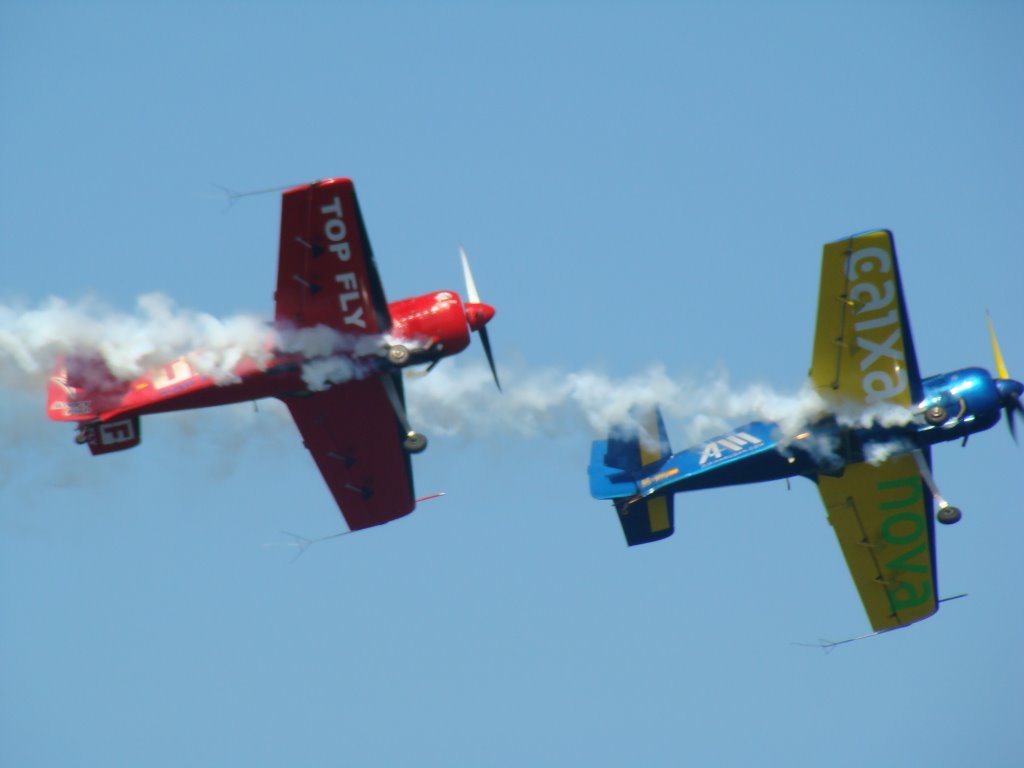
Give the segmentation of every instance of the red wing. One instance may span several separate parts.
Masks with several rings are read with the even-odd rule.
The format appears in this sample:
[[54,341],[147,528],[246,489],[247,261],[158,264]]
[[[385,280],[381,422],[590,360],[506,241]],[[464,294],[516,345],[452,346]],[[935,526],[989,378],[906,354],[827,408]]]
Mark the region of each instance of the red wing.
[[410,513],[415,507],[411,463],[401,444],[404,434],[397,420],[381,378],[354,381],[306,396],[292,396],[282,399],[288,407],[308,449],[312,454],[350,529],[357,530],[385,523]]
[[329,179],[289,190],[283,194],[278,277],[276,296],[276,321],[295,327],[308,327],[322,324],[344,333],[375,334],[389,331],[391,323],[383,291],[352,183],[350,179]]

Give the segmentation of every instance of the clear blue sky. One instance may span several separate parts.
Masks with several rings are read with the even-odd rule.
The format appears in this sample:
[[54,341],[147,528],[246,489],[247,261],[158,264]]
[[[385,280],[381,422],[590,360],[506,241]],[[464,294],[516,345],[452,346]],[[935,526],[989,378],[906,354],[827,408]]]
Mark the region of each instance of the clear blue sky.
[[[272,407],[147,418],[140,448],[95,460],[43,412],[43,393],[7,383],[0,414],[0,764],[5,766],[554,765],[1012,766],[1024,761],[1021,454],[1003,428],[936,452],[937,479],[966,519],[937,533],[941,592],[971,594],[915,627],[825,653],[792,643],[857,636],[869,626],[812,483],[697,492],[677,499],[677,536],[648,547],[627,550],[610,505],[589,499],[585,471],[592,434],[579,410],[557,404],[530,428],[515,429],[494,413],[539,413],[525,393],[585,371],[619,382],[658,363],[694,397],[725,371],[733,387],[796,392],[809,366],[821,243],[877,226],[894,230],[922,371],[991,364],[983,313],[991,309],[1012,374],[1024,370],[1020,221],[1024,203],[1024,5],[1012,2],[660,3],[67,3],[7,1],[0,5],[0,303],[8,307],[92,296],[129,313],[138,295],[155,290],[212,315],[271,314],[280,197],[252,196],[225,212],[212,182],[247,191],[343,174],[354,178],[389,299],[462,286],[456,245],[466,243],[483,297],[499,309],[490,329],[507,393],[466,398],[486,411],[448,415],[415,465],[418,492],[448,492],[398,523],[318,545],[293,564],[280,529],[320,536],[343,525],[294,428]],[[478,345],[436,371],[453,382],[480,376],[484,357]],[[410,403],[422,409],[430,381],[409,384]],[[669,425],[677,448],[693,424]]]

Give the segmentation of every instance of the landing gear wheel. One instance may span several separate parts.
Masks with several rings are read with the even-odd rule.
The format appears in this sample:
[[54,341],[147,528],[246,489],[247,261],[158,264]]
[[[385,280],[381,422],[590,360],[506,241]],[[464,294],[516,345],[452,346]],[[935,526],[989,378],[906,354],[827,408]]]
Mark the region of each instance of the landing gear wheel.
[[947,525],[955,524],[961,520],[962,516],[961,510],[959,508],[952,506],[947,506],[940,509],[936,514],[936,519],[941,523]]
[[948,415],[947,410],[941,406],[934,406],[926,409],[924,416],[927,423],[934,426],[938,426],[946,422]]
[[414,454],[418,454],[425,450],[427,446],[427,439],[424,434],[413,431],[409,431],[402,443],[403,448],[407,453]]
[[76,433],[74,440],[77,445],[86,444],[89,440],[88,434],[84,431],[80,431]]
[[395,365],[403,365],[409,360],[410,352],[408,348],[403,345],[397,344],[389,347],[387,351],[387,358],[389,362]]

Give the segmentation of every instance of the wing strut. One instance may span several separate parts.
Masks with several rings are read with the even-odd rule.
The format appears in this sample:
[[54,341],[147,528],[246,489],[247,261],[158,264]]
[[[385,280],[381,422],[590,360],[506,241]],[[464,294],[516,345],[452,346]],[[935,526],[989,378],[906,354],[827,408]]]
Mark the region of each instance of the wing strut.
[[426,436],[413,430],[410,425],[405,407],[392,375],[386,373],[381,376],[381,380],[390,403],[397,419],[405,435],[402,445],[405,451],[413,454],[422,452],[427,446],[427,440]]
[[937,506],[936,518],[940,523],[953,524],[961,520],[962,514],[960,509],[949,504],[940,493],[930,468],[928,459],[921,450],[914,450],[912,454],[922,478],[932,495]]

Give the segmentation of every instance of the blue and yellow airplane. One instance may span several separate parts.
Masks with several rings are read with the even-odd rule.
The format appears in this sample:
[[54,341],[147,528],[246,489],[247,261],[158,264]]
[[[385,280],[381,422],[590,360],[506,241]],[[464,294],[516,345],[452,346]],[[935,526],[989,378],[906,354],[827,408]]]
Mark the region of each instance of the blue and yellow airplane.
[[819,418],[788,434],[777,424],[757,421],[673,455],[659,410],[637,415],[638,425],[614,429],[607,440],[593,443],[589,474],[592,497],[613,501],[629,546],[668,538],[674,531],[674,496],[677,492],[803,476],[815,481],[873,629],[877,632],[903,627],[932,615],[938,607],[934,522],[956,523],[962,514],[941,497],[931,473],[931,445],[961,439],[994,426],[1005,409],[1011,435],[1015,438],[1014,413],[1024,413],[1021,398],[1024,385],[1010,378],[989,320],[997,376],[975,366],[922,379],[919,373],[891,232],[880,230],[856,235],[825,245],[810,379],[826,406]]

